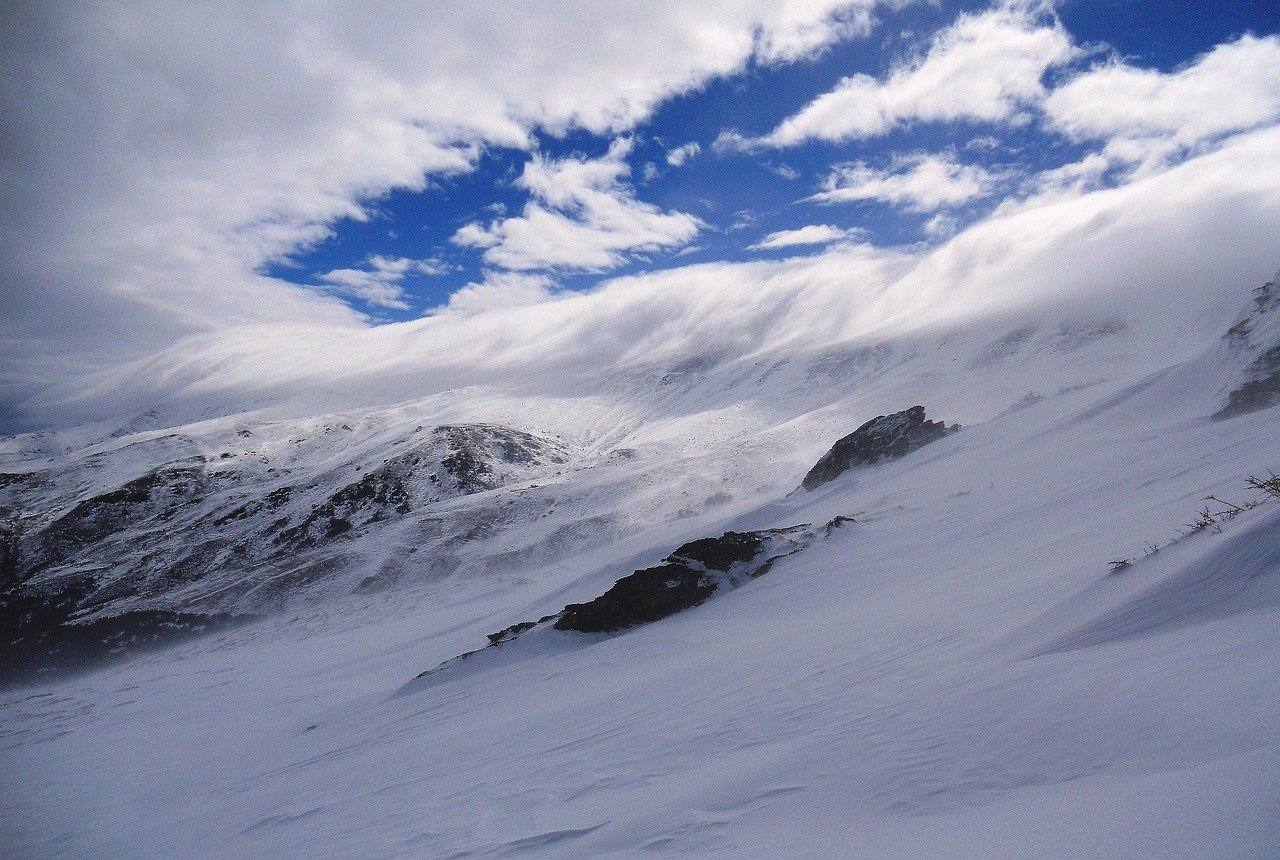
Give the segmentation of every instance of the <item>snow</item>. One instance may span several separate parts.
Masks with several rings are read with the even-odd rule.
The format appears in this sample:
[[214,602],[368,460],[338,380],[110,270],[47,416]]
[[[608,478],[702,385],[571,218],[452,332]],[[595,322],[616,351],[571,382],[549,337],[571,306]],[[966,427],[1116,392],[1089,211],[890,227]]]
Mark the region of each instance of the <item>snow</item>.
[[[573,399],[531,392],[519,397],[480,387],[314,416],[249,412],[103,439],[13,441],[6,449],[7,472],[54,468],[58,505],[129,478],[164,451],[227,453],[259,482],[351,475],[397,453],[418,424],[489,421],[562,440],[568,461],[477,494],[431,501],[429,515],[511,509],[491,533],[461,547],[465,565],[374,594],[350,592],[367,569],[396,560],[411,572],[419,519],[369,531],[341,552],[353,566],[286,600],[263,621],[72,677],[0,692],[0,824],[16,854],[92,856],[492,856],[518,854],[900,855],[1273,855],[1280,838],[1280,504],[1246,487],[1246,477],[1280,466],[1275,409],[1212,420],[1249,355],[1233,355],[1218,339],[1232,319],[1165,352],[1136,312],[1122,325],[1078,327],[987,318],[841,355],[838,363],[756,369],[729,385],[721,365]],[[698,537],[827,522],[839,515],[856,520],[778,561],[770,571],[685,612],[614,635],[544,634],[484,652],[407,687],[421,673],[486,644],[487,634],[602,594],[617,579]],[[900,459],[852,471],[811,492],[796,491],[802,476],[833,441],[870,417],[915,405],[962,429]],[[1209,495],[1261,503],[1211,529],[1169,543]],[[1137,559],[1113,575],[1109,561]]]

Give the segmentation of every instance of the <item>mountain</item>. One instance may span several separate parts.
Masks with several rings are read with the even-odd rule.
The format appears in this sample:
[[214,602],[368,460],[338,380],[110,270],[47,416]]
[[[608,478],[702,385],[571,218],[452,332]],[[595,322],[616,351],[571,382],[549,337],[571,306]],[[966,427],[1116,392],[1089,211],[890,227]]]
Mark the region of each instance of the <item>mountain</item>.
[[[1042,301],[1005,308],[996,302],[782,350],[701,348],[632,365],[581,366],[572,387],[553,377],[426,387],[410,398],[321,409],[308,401],[201,408],[175,401],[131,418],[9,437],[0,444],[5,770],[47,774],[39,783],[9,779],[5,832],[41,853],[305,854],[724,853],[964,853],[971,850],[1124,852],[1155,832],[1200,850],[1262,850],[1279,837],[1263,796],[1240,787],[1273,783],[1279,760],[1280,487],[1275,405],[1280,401],[1280,286],[1236,294],[1238,314],[1214,310],[1231,285],[1205,284],[1199,306]],[[396,398],[412,387],[399,366],[384,379]]]

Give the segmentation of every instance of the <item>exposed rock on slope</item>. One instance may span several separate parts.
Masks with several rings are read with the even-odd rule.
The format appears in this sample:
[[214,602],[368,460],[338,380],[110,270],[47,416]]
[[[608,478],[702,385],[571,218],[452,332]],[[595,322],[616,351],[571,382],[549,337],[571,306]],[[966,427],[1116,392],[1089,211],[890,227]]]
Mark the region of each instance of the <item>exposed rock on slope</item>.
[[205,614],[164,610],[133,610],[80,622],[70,617],[68,612],[72,604],[66,598],[72,591],[56,596],[54,604],[7,594],[4,599],[20,601],[6,607],[5,620],[7,625],[0,635],[0,683],[28,682],[74,670],[91,669],[114,658],[174,644],[254,620],[252,616],[236,616],[224,613]]
[[638,570],[617,581],[608,591],[591,601],[568,605],[561,611],[534,621],[520,622],[488,636],[490,645],[477,651],[465,653],[417,676],[397,693],[403,695],[420,689],[424,680],[467,659],[514,641],[532,632],[565,631],[590,634],[615,633],[640,626],[700,605],[717,593],[729,591],[770,571],[779,560],[802,550],[818,537],[829,536],[834,530],[854,521],[845,517],[837,517],[817,530],[808,524],[750,532],[727,532],[720,537],[699,539],[680,546],[657,566]]
[[26,470],[0,475],[0,663],[22,653],[52,664],[169,640],[249,612],[269,611],[298,590],[338,569],[356,569],[395,551],[389,537],[413,529],[402,541],[414,553],[397,561],[431,570],[448,545],[471,541],[495,503],[476,495],[560,471],[570,459],[569,449],[556,439],[490,424],[356,428],[346,421],[274,425],[244,424],[197,438],[175,435],[136,441],[112,436],[52,463],[35,458],[15,464]]
[[1280,277],[1256,289],[1254,296],[1254,307],[1239,320],[1226,335],[1228,349],[1248,362],[1244,372],[1244,381],[1228,393],[1228,403],[1216,414],[1218,418],[1229,418],[1277,405],[1280,401],[1280,319],[1275,312],[1280,308]]
[[926,420],[924,406],[915,406],[904,411],[871,419],[850,434],[837,441],[806,475],[802,483],[803,489],[812,490],[834,479],[848,470],[903,456],[958,429],[958,425],[947,427],[945,423]]
[[556,629],[584,632],[612,632],[652,622],[702,603],[718,591],[732,589],[749,579],[765,574],[777,560],[802,548],[813,536],[807,525],[790,528],[742,533],[730,531],[718,538],[701,539],[681,546],[658,566],[637,571],[619,580],[605,593],[586,603],[568,605],[554,623]]

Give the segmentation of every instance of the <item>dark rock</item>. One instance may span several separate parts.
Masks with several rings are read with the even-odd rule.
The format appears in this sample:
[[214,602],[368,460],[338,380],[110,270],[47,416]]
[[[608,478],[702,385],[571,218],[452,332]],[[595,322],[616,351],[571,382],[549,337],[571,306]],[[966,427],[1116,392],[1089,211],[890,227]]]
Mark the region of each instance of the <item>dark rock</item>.
[[[492,425],[447,425],[433,429],[430,441],[388,459],[313,508],[303,520],[276,534],[274,544],[293,550],[311,548],[374,524],[409,515],[424,499],[454,497],[497,488],[510,478],[502,466],[559,463],[568,459],[561,446],[524,432]],[[424,476],[433,485],[429,496],[416,495],[415,488]],[[274,503],[275,492],[266,501]]]
[[530,434],[509,428],[483,424],[469,425],[447,425],[436,428],[432,433],[433,437],[447,446],[449,453],[440,463],[458,489],[468,493],[492,489],[498,485],[493,478],[493,463],[526,464],[542,461],[557,463],[566,460],[564,453],[546,441]]
[[496,645],[515,638],[528,630],[557,617],[557,614],[552,614],[535,621],[519,622],[492,634],[488,634],[487,637],[491,645]]
[[1227,419],[1268,408],[1280,404],[1280,343],[1271,343],[1268,347],[1266,336],[1259,344],[1258,331],[1274,333],[1274,326],[1266,324],[1263,319],[1280,309],[1280,278],[1258,287],[1253,294],[1253,305],[1223,337],[1229,349],[1237,357],[1255,356],[1245,370],[1247,380],[1228,394],[1228,402],[1213,417],[1217,419]]
[[178,466],[161,468],[128,482],[117,489],[79,502],[69,511],[50,524],[40,535],[42,560],[64,562],[81,550],[125,529],[138,526],[150,520],[167,520],[179,507],[198,499],[206,492],[203,470],[198,467]]
[[[417,463],[402,455],[387,462],[340,489],[327,500],[313,509],[302,522],[279,533],[276,541],[295,548],[309,547],[345,534],[359,524],[383,521],[388,510],[403,515],[411,510],[412,497],[401,472]],[[288,488],[281,488],[266,496],[266,502],[274,508],[286,503],[289,496]]]
[[803,547],[810,535],[806,525],[793,528],[742,533],[729,531],[720,537],[697,540],[680,546],[658,566],[639,570],[619,580],[604,594],[586,603],[568,605],[554,624],[557,629],[591,633],[617,631],[652,622],[703,603],[718,591],[735,588],[744,581],[765,574],[778,559]]
[[586,603],[568,605],[554,625],[557,629],[591,633],[613,631],[652,622],[705,602],[717,590],[718,582],[704,571],[696,570],[679,563],[670,563],[637,571],[619,580],[604,594]]
[[696,540],[682,545],[656,566],[635,571],[616,582],[607,592],[588,602],[568,605],[562,611],[535,621],[519,622],[490,635],[486,647],[459,655],[419,675],[396,695],[420,688],[415,682],[509,643],[552,621],[553,629],[588,634],[616,633],[658,620],[699,605],[721,591],[727,591],[768,572],[777,561],[804,548],[817,535],[829,536],[837,529],[854,520],[838,516],[819,530],[806,525],[752,532],[727,532],[720,537]]
[[24,488],[29,485],[38,483],[40,479],[39,473],[0,473],[0,490],[6,490],[14,488]]
[[669,558],[693,561],[713,570],[728,571],[733,565],[753,559],[760,551],[761,546],[773,532],[756,532],[740,533],[730,531],[717,538],[705,538],[686,543],[673,552]]
[[249,616],[237,616],[225,613],[206,614],[167,610],[136,610],[84,620],[80,619],[94,597],[97,584],[93,577],[83,576],[66,579],[58,586],[38,590],[16,585],[0,591],[0,686],[28,682],[91,669],[118,658],[201,636],[210,632],[254,620]]
[[824,527],[824,535],[829,536],[837,529],[842,527],[847,524],[856,523],[855,518],[839,515],[827,523]]
[[352,526],[351,522],[345,519],[339,518],[335,518],[329,521],[325,534],[325,538],[331,538],[345,533],[351,530]]
[[1220,419],[1230,418],[1271,407],[1280,403],[1280,343],[1259,355],[1250,365],[1248,371],[1253,378],[1228,394],[1228,403],[1214,416]]
[[[49,472],[0,472],[0,647],[40,638],[60,641],[56,628],[69,627],[65,635],[77,641],[101,628],[88,619],[135,618],[140,628],[167,620],[129,613],[172,606],[171,594],[182,588],[184,605],[204,594],[215,595],[204,611],[244,606],[256,611],[277,606],[288,589],[303,588],[366,552],[358,538],[436,504],[558,469],[569,460],[569,448],[555,440],[491,424],[438,426],[411,439],[389,438],[384,446],[313,469],[276,468],[264,451],[235,454],[251,468],[206,468],[207,462],[191,439],[176,435],[100,451]],[[449,541],[464,542],[488,536],[499,528],[487,506],[451,516],[457,530],[436,536],[426,563],[432,571],[455,559]],[[399,558],[387,574],[356,585],[358,594],[394,586]],[[133,480],[104,485],[101,481],[120,471]],[[305,475],[281,487],[281,480],[296,470]],[[84,594],[71,595],[72,584],[82,579]],[[19,630],[16,616],[31,616]],[[309,432],[296,440],[300,445],[312,439]],[[138,463],[154,464],[140,475]]]
[[804,478],[802,488],[812,490],[834,479],[848,470],[903,456],[958,429],[958,425],[947,427],[945,423],[926,420],[924,406],[914,406],[908,410],[872,419],[835,443],[828,453],[821,458]]

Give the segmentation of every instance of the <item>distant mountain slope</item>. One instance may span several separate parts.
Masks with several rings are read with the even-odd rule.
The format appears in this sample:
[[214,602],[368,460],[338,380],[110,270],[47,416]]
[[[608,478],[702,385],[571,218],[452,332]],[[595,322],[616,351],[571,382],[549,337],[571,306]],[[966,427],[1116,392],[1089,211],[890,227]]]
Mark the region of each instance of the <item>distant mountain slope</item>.
[[[871,409],[890,413],[914,400],[937,403],[967,424],[1085,389],[1135,396],[1121,359],[1149,349],[1140,322],[1105,318],[1090,324],[1017,321],[998,317],[973,326],[961,337],[947,331],[910,342],[891,335],[874,349],[854,348],[752,369],[708,364],[618,381],[615,401],[499,397],[484,388],[390,406],[297,419],[253,412],[164,429],[164,415],[153,411],[116,426],[12,437],[0,449],[0,587],[13,664],[56,662],[23,659],[23,647],[44,630],[114,619],[117,641],[174,624],[204,626],[203,618],[255,617],[348,594],[412,588],[448,575],[537,577],[542,567],[618,545],[669,522],[694,539],[693,522],[730,514],[777,482],[795,484],[834,438],[865,422]],[[1159,371],[1167,381],[1151,391],[1177,391],[1181,408],[1226,418],[1270,405],[1270,354],[1280,347],[1274,283],[1260,287],[1225,336],[1208,335],[1198,357]],[[469,412],[502,420],[440,420]]]

